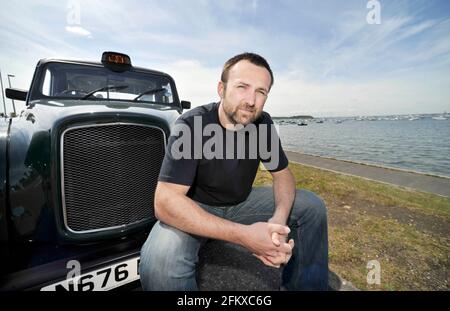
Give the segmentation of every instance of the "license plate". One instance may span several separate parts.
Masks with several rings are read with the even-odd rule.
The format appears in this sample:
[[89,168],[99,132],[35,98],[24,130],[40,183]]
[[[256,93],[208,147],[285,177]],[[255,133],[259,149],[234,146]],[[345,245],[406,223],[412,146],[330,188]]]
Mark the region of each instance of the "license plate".
[[131,259],[109,266],[89,272],[80,275],[66,280],[43,287],[40,291],[106,291],[121,286],[139,279],[139,256]]

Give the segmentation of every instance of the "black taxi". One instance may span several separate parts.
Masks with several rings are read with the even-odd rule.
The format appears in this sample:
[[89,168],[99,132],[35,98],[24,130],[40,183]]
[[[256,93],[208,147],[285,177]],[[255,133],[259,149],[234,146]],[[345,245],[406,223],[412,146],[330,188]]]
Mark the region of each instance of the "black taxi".
[[100,62],[45,59],[38,62],[29,91],[6,89],[7,98],[26,101],[26,108],[15,117],[0,119],[0,290],[91,291],[139,286],[139,250],[156,220],[153,211],[154,192],[168,137],[175,121],[184,109],[190,109],[190,103],[179,99],[174,80],[166,73],[132,66],[130,57],[122,53],[104,52]]

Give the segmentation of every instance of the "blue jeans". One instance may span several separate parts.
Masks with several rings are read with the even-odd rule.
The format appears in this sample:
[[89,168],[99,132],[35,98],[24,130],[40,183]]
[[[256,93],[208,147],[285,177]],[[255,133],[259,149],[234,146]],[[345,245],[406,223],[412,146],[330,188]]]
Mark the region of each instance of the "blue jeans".
[[[288,223],[291,230],[290,236],[294,239],[295,245],[291,259],[283,269],[282,276],[282,286],[288,290],[328,290],[328,249],[327,216],[326,207],[322,199],[312,192],[297,188],[295,198]],[[140,273],[141,283],[144,290],[177,290],[181,291],[198,290],[196,279],[196,269],[199,249],[208,240],[206,238],[189,234],[167,225],[158,221],[154,226],[141,250]],[[223,207],[209,206],[197,202],[201,207],[210,213],[237,223],[248,224],[267,221],[274,213],[274,199],[272,187],[258,187],[253,189],[246,201],[236,205]]]

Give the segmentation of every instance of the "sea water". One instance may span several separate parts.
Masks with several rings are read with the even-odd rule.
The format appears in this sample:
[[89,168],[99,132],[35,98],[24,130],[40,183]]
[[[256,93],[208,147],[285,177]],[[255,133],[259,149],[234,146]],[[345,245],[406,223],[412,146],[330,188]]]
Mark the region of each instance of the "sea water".
[[329,118],[308,120],[305,126],[299,126],[302,120],[294,119],[276,119],[275,123],[279,125],[279,131],[282,144],[285,149],[302,153],[358,162],[419,172],[450,177],[450,118],[445,119],[441,117],[437,120],[430,115],[417,117],[409,116],[395,116],[364,118]]

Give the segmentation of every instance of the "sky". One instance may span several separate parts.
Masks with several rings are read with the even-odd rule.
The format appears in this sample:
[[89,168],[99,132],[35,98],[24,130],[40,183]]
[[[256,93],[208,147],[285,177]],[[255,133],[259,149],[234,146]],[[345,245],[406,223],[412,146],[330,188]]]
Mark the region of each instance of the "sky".
[[[13,87],[28,89],[37,61],[42,58],[58,58],[99,61],[103,51],[115,51],[129,54],[134,65],[163,71],[175,78],[180,99],[191,101],[193,107],[220,100],[216,90],[223,64],[231,57],[242,52],[255,52],[266,58],[273,70],[275,83],[263,108],[273,116],[310,115],[317,117],[358,116],[450,112],[450,1],[444,0],[332,0],[228,0],[98,1],[94,0],[66,1],[25,0],[21,1],[0,0],[0,66],[4,88],[9,85],[7,74],[15,75],[10,79]],[[23,108],[23,102],[16,102],[17,110]],[[7,109],[11,112],[11,101],[7,99]]]

